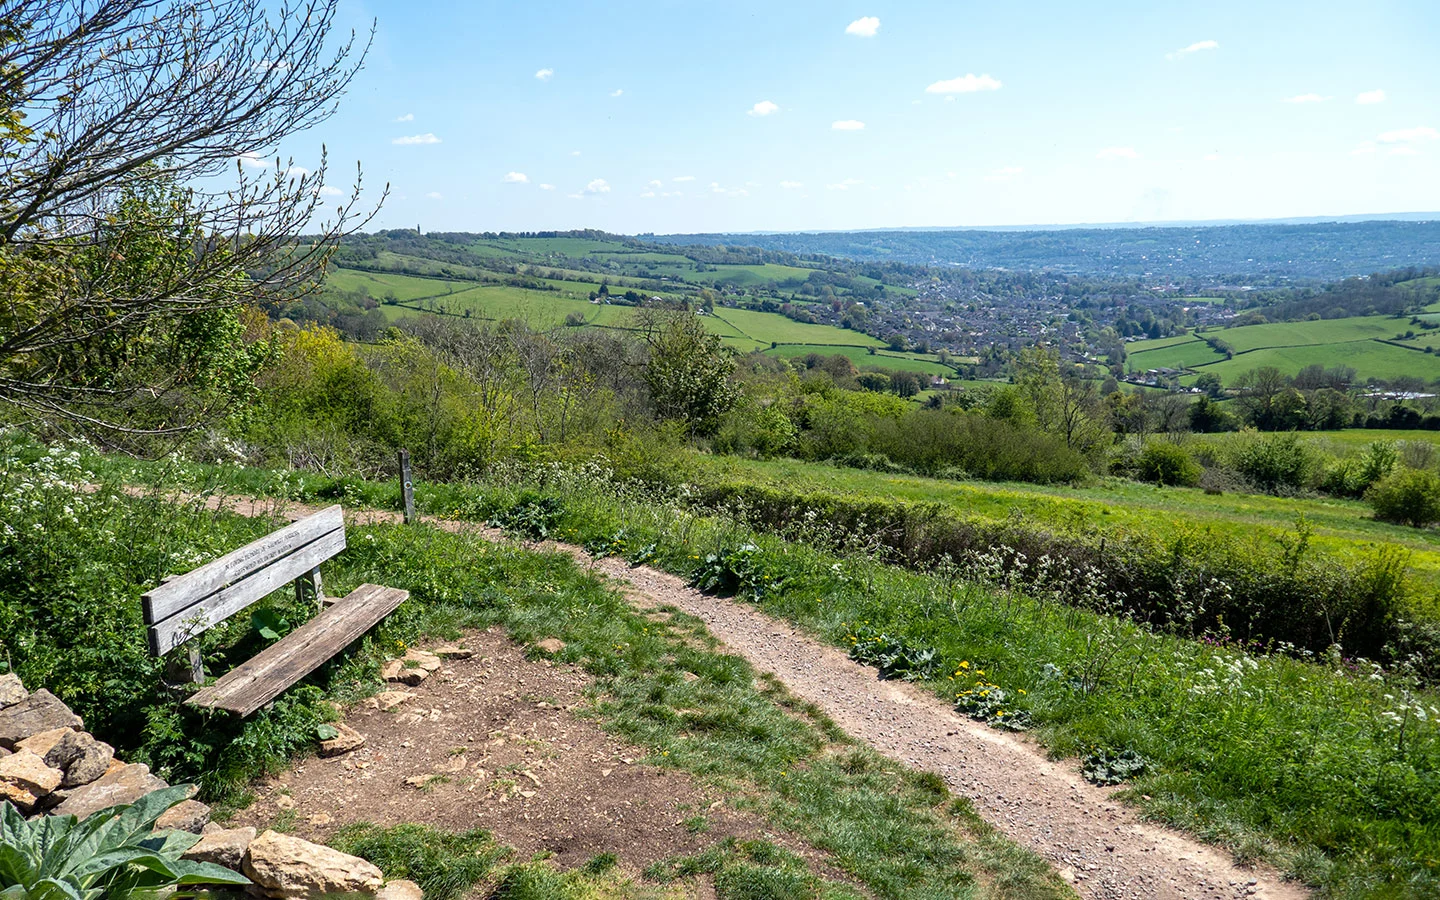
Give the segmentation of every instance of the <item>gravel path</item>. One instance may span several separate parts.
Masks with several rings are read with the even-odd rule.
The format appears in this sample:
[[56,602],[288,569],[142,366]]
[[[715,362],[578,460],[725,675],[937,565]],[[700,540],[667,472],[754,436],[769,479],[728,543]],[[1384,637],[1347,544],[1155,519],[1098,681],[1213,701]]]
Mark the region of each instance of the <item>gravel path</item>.
[[[761,671],[775,674],[793,694],[819,707],[847,733],[911,767],[941,774],[955,794],[969,798],[981,816],[1002,832],[1051,862],[1082,897],[1100,900],[1184,900],[1188,898],[1261,898],[1265,900],[1302,900],[1311,896],[1305,888],[1285,881],[1273,869],[1240,867],[1225,853],[1167,828],[1143,821],[1133,809],[1112,799],[1113,791],[1086,783],[1073,760],[1051,762],[1040,747],[1022,738],[989,728],[959,715],[937,697],[904,683],[880,680],[875,669],[858,664],[834,648],[741,602],[701,593],[671,574],[611,557],[596,559],[575,545],[547,543],[534,548],[568,553],[580,564],[615,581],[637,607],[672,605],[704,621],[714,636]],[[508,540],[501,531],[427,516],[426,522],[444,530],[474,532],[499,543]],[[247,515],[276,514],[273,501],[208,500]],[[399,514],[365,510],[348,517],[354,522],[396,522]],[[296,519],[314,510],[289,508],[280,514]]]

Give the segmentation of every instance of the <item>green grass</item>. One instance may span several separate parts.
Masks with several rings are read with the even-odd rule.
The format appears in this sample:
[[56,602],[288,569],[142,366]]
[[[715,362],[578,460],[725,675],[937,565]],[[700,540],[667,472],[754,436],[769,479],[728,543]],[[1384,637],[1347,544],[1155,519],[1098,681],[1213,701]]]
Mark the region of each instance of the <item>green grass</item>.
[[374,273],[348,269],[339,269],[327,274],[324,287],[344,291],[366,290],[372,298],[378,300],[391,295],[400,300],[410,300],[452,294],[468,289],[472,286],[464,282],[387,273]]
[[1217,373],[1227,385],[1249,370],[1264,366],[1274,366],[1286,374],[1294,375],[1306,366],[1318,364],[1325,367],[1348,366],[1355,369],[1357,378],[1363,381],[1369,378],[1391,379],[1406,376],[1419,377],[1428,382],[1440,377],[1440,357],[1372,340],[1361,340],[1351,342],[1259,350],[1235,355],[1232,359],[1203,366],[1199,371]]
[[1163,347],[1127,354],[1126,365],[1130,371],[1143,371],[1153,368],[1187,368],[1223,360],[1223,356],[1217,353],[1206,343],[1197,338],[1186,342],[1176,342]]
[[883,348],[885,343],[864,333],[827,325],[797,322],[777,313],[716,307],[715,315],[731,324],[747,337],[765,343],[794,344],[845,345]]
[[757,460],[700,455],[693,460],[701,482],[739,481],[798,491],[822,491],[854,498],[886,498],[918,503],[937,503],[957,514],[992,522],[1028,522],[1052,529],[1091,535],[1149,534],[1166,540],[1211,532],[1271,546],[1292,536],[1300,516],[1314,529],[1313,547],[1341,559],[1356,562],[1369,558],[1379,546],[1397,546],[1409,552],[1412,574],[1427,590],[1440,592],[1440,531],[1418,530],[1374,520],[1364,502],[1329,498],[1285,498],[1245,493],[1208,494],[1197,488],[1161,487],[1110,477],[1086,487],[1044,486],[1016,483],[962,482],[868,471],[786,459]]
[[766,343],[765,352],[769,355],[785,358],[794,358],[816,353],[826,356],[841,355],[849,359],[859,368],[882,368],[892,370],[913,372],[930,375],[952,376],[955,369],[930,359],[898,354],[890,351],[871,353],[864,347],[812,344],[783,344],[770,350]]
[[[943,698],[993,685],[1035,723],[1035,737],[1059,755],[1133,750],[1149,762],[1148,771],[1120,795],[1155,817],[1227,847],[1244,859],[1270,861],[1337,898],[1428,896],[1440,888],[1440,814],[1432,800],[1440,769],[1440,730],[1428,710],[1440,697],[1405,680],[1342,661],[1310,662],[1200,643],[1059,603],[1047,582],[1014,582],[998,590],[979,566],[961,565],[921,574],[885,565],[870,533],[849,534],[841,555],[753,531],[732,519],[677,510],[661,497],[616,493],[592,476],[546,474],[543,488],[516,470],[510,480],[465,486],[423,485],[423,505],[481,519],[552,497],[557,537],[636,557],[698,582],[720,567],[748,600],[840,646],[851,647],[858,633],[880,633],[936,654],[940,674],[923,682]],[[627,609],[570,587],[551,570],[531,576],[528,589],[551,597],[542,604],[501,589],[486,609],[523,641],[554,634],[567,641],[566,660],[581,662],[601,678],[601,717],[627,737],[664,754],[661,759],[706,777],[745,778],[778,797],[761,808],[831,855],[843,871],[870,873],[864,887],[875,896],[897,896],[891,885],[911,885],[917,896],[947,896],[956,885],[934,876],[940,845],[914,831],[913,812],[933,804],[934,783],[921,778],[896,782],[862,756],[805,756],[809,740],[834,740],[802,705],[748,733],[699,727],[712,712],[737,725],[766,708],[742,691],[754,676],[738,661],[708,664],[700,624],[673,612],[662,635],[630,631]],[[377,540],[351,544],[361,563],[348,577],[374,580],[410,554],[443,562],[410,588],[467,596],[469,557],[419,551],[416,540],[448,546],[453,537],[414,533],[404,543],[376,528]],[[275,475],[230,471],[231,490],[263,488]],[[287,477],[287,491],[327,495],[328,479]],[[1185,516],[1193,495],[1177,492],[1173,516]],[[834,471],[827,488],[869,474]],[[870,777],[882,777],[886,789],[854,793]],[[394,486],[377,484],[365,495],[388,498]],[[671,680],[680,669],[700,675],[698,681]],[[211,477],[212,467],[193,467],[190,477]],[[917,867],[893,854],[929,860]],[[771,702],[789,703],[770,686]],[[673,719],[674,709],[700,710]],[[865,487],[873,498],[892,493]]]

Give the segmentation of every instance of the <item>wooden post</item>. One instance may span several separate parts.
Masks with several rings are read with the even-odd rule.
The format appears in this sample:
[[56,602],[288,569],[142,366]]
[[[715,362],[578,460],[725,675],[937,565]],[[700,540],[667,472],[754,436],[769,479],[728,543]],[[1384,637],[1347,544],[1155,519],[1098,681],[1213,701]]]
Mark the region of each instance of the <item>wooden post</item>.
[[415,516],[413,489],[409,451],[402,448],[399,453],[400,476],[404,510],[404,523],[410,524]]
[[317,608],[323,608],[326,600],[323,589],[323,583],[319,568],[315,567],[294,581],[297,603],[303,604],[306,600],[306,594],[310,593]]

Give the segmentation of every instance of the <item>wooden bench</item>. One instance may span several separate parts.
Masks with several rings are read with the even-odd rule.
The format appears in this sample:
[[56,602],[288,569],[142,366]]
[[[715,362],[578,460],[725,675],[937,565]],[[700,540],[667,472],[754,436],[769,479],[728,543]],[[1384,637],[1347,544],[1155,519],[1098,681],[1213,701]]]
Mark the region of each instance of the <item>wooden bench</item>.
[[205,675],[195,637],[292,581],[302,603],[308,593],[320,609],[315,618],[193,695],[185,702],[196,707],[223,709],[247,717],[353,642],[407,599],[408,591],[365,583],[342,599],[326,599],[318,566],[346,548],[342,509],[338,504],[299,521],[186,574],[168,579],[141,597],[151,656],[162,657],[184,646],[189,655],[188,678],[195,683],[204,683]]

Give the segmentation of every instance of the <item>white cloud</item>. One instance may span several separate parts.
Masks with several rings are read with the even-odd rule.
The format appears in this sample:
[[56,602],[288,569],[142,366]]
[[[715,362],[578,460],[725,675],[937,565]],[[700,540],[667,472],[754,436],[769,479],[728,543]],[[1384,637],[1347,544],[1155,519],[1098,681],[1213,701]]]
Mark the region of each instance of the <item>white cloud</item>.
[[986,181],[995,182],[1001,182],[1008,181],[1017,176],[1021,175],[1024,171],[1023,167],[1015,166],[1009,166],[994,170],[990,175],[986,176]]
[[654,179],[648,182],[648,187],[655,189],[659,189],[663,186],[663,182],[657,179]]
[[323,185],[318,189],[318,193],[323,196],[335,197],[344,196],[345,192],[338,188],[328,185]]
[[430,199],[437,200],[443,199],[443,195],[439,192],[431,191],[426,194],[425,196]]
[[1283,102],[1294,104],[1307,104],[1324,102],[1331,98],[1312,93],[1308,93],[1285,98]]
[[552,191],[556,189],[554,184],[543,183],[538,185],[541,190],[548,191]]
[[1219,48],[1219,43],[1214,40],[1204,40],[1193,43],[1186,47],[1167,54],[1167,58],[1172,60],[1201,51],[1215,50]]
[[672,182],[682,183],[696,181],[695,176],[691,175],[686,175],[672,178]]
[[1133,147],[1116,146],[1104,148],[1097,153],[1097,158],[1105,160],[1126,159],[1137,159],[1141,156]]
[[542,68],[535,73],[535,78],[542,81],[548,81],[554,76],[554,70],[550,68]]
[[512,171],[504,175],[503,182],[509,184],[528,184],[529,180],[528,176],[520,172]]
[[854,186],[860,185],[864,183],[861,179],[848,178],[841,182],[827,185],[827,190],[845,191]]
[[1351,151],[1351,155],[1358,156],[1371,154],[1376,152],[1378,148],[1374,141],[1365,141]]
[[832,125],[832,130],[843,131],[855,131],[864,130],[866,126],[864,122],[855,120],[841,120],[835,121]]
[[1003,86],[1000,81],[984,73],[977,77],[974,73],[948,80],[937,81],[926,88],[926,93],[939,94],[956,94],[998,90]]
[[1356,96],[1355,103],[1361,105],[1372,105],[1385,102],[1387,98],[1386,93],[1382,88],[1370,91],[1362,92]]
[[683,197],[684,195],[682,191],[674,191],[672,192],[662,192],[662,198],[679,197]]
[[724,193],[725,189],[717,182],[711,182],[710,188],[712,193]]
[[414,121],[414,113],[407,113],[396,118],[394,121],[398,123],[404,123]]
[[581,200],[584,198],[584,194],[579,193],[566,194],[568,198],[576,200]]
[[428,145],[441,143],[441,139],[432,133],[426,133],[418,135],[399,137],[392,140],[392,144],[399,145]]
[[1419,155],[1420,151],[1409,145],[1401,145],[1392,148],[1388,153],[1392,156],[1410,156]]
[[252,152],[250,153],[242,154],[238,159],[241,165],[247,168],[256,169],[268,169],[271,165],[270,161],[262,157],[258,153]]
[[768,116],[780,111],[780,107],[768,99],[757,103],[749,110],[748,115],[758,117],[763,117]]
[[858,19],[850,23],[845,30],[846,34],[867,38],[876,36],[881,24],[879,17],[867,16]]
[[1385,144],[1410,143],[1433,140],[1440,138],[1440,131],[1430,127],[1417,127],[1390,131],[1380,134],[1377,138],[1378,142]]
[[780,187],[787,190],[793,190],[803,188],[803,183],[795,181],[783,181],[779,183]]
[[655,198],[657,195],[654,190],[644,192],[639,195],[642,198],[646,199]]
[[590,194],[600,194],[609,193],[611,189],[610,185],[603,179],[597,178],[588,183],[585,189],[585,193]]
[[581,156],[581,151],[577,149],[571,151],[570,154],[573,157],[577,157]]
[[623,89],[616,89],[609,94],[613,98],[617,98],[623,95],[624,93]]
[[1203,160],[1207,162],[1212,162],[1219,161],[1222,156],[1218,153],[1211,153],[1204,156]]

